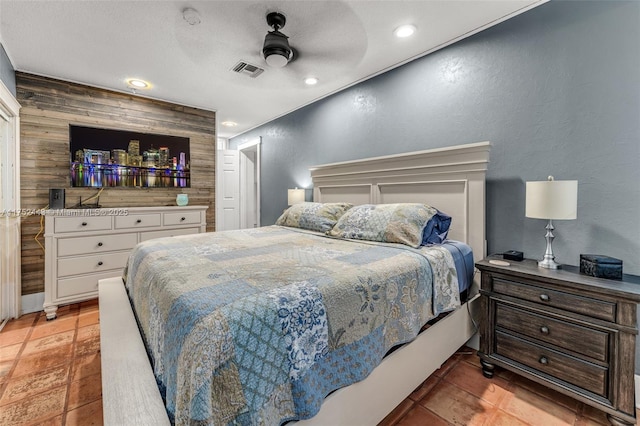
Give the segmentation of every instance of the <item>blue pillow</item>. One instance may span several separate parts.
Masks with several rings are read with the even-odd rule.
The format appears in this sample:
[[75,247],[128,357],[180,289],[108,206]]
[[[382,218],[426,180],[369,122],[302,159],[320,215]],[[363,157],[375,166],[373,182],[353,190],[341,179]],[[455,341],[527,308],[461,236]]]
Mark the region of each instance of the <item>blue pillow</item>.
[[446,239],[452,218],[448,215],[439,211],[428,221],[423,231],[422,245],[437,244],[441,244]]

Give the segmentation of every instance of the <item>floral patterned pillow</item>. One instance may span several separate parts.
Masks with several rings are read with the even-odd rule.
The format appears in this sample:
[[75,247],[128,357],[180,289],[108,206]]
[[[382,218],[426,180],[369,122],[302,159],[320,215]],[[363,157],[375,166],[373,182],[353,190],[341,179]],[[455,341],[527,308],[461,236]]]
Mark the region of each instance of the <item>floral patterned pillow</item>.
[[354,207],[345,213],[338,221],[328,235],[340,238],[366,240],[372,241],[404,244],[416,248],[422,244],[423,238],[423,232],[429,220],[437,213],[437,209],[424,204],[414,203],[400,203],[396,204],[361,205]]
[[354,205],[347,203],[325,203],[306,202],[293,205],[286,210],[276,221],[276,225],[292,227],[321,232],[326,232],[332,229],[338,220],[346,211],[350,209]]

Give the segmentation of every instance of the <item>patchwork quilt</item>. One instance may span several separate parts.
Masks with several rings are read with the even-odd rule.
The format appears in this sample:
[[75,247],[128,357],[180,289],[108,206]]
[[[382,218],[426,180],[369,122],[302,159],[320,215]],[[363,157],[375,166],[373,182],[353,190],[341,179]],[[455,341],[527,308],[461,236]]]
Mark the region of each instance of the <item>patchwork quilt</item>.
[[178,425],[278,425],[290,420],[310,418],[317,413],[324,398],[332,391],[364,379],[393,346],[412,340],[426,322],[442,312],[454,309],[460,305],[456,272],[450,251],[438,246],[411,248],[405,245],[334,239],[318,233],[273,225],[268,227],[157,239],[141,243],[132,251],[124,276],[127,288],[170,419]]

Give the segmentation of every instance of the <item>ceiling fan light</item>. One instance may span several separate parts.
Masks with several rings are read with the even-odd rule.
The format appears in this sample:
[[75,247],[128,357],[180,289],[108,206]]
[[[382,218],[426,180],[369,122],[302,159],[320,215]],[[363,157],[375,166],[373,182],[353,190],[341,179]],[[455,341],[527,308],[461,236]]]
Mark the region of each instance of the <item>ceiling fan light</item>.
[[288,61],[288,59],[284,56],[280,54],[271,54],[265,57],[266,64],[267,63],[270,67],[277,68],[282,68],[287,65]]
[[285,66],[291,58],[291,54],[292,52],[288,42],[288,37],[276,30],[277,31],[268,32],[265,38],[263,49],[263,54],[268,66],[280,68]]

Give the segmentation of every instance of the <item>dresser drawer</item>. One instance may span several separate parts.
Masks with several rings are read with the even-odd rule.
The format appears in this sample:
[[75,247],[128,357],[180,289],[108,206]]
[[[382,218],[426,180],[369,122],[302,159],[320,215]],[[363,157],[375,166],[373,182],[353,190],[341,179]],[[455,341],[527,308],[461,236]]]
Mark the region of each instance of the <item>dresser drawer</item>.
[[505,333],[496,331],[496,353],[544,373],[603,397],[608,398],[608,369],[581,360]]
[[88,231],[107,230],[111,229],[111,216],[93,216],[87,217],[80,216],[76,217],[54,217],[54,233],[79,232]]
[[496,307],[496,325],[500,327],[578,353],[599,361],[606,362],[609,349],[609,334],[605,332],[596,330],[578,325],[557,320],[498,303]]
[[115,216],[115,229],[131,229],[151,227],[159,227],[161,224],[161,213],[150,213],[148,214],[135,214],[124,216]]
[[130,251],[100,254],[73,258],[64,258],[58,260],[58,277],[64,277],[83,274],[92,273],[124,268],[129,256]]
[[86,254],[120,250],[131,249],[137,244],[137,234],[134,233],[130,234],[118,234],[84,237],[62,238],[57,240],[58,257]]
[[200,212],[194,211],[190,211],[181,213],[180,212],[170,213],[164,213],[164,225],[166,226],[170,225],[193,224],[200,224],[201,220]]
[[114,277],[121,277],[123,269],[119,269],[97,274],[85,275],[85,276],[62,279],[58,280],[57,284],[56,295],[57,299],[60,299],[68,297],[75,297],[81,295],[85,296],[81,300],[86,300],[92,297],[97,297],[98,293],[98,280]]
[[140,233],[140,241],[146,241],[151,239],[184,235],[196,234],[200,232],[199,228],[179,228],[179,229],[152,231],[144,232]]
[[559,291],[508,280],[493,276],[493,291],[499,293],[541,304],[541,305],[550,306],[572,312],[577,313],[612,322],[615,322],[616,304],[603,300],[599,300]]

